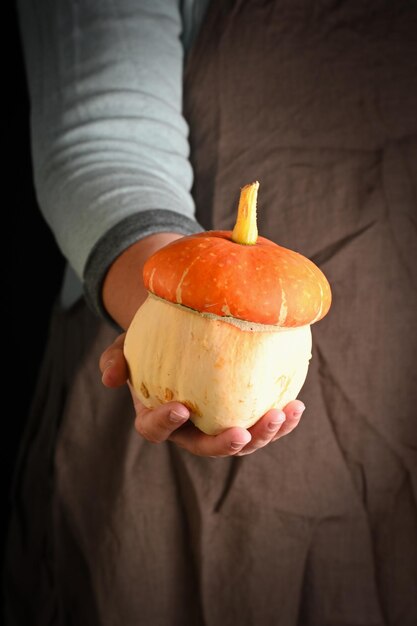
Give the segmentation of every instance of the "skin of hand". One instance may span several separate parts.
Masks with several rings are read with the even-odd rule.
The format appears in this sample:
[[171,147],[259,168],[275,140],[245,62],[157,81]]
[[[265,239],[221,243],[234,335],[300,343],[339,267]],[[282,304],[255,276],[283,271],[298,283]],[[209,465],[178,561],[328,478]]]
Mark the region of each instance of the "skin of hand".
[[[298,424],[305,408],[304,404],[298,400],[291,401],[282,411],[274,409],[267,412],[255,425],[248,429],[234,427],[214,436],[207,435],[198,430],[189,420],[189,411],[185,406],[177,402],[169,402],[155,409],[147,409],[136,396],[128,380],[128,371],[123,352],[124,332],[102,354],[99,362],[103,384],[111,388],[116,388],[128,383],[136,413],[135,426],[138,433],[150,442],[159,443],[168,440],[196,455],[214,457],[247,455],[291,432]],[[143,266],[147,258],[159,248],[181,236],[173,233],[159,233],[145,238],[130,247],[116,259],[107,273],[103,287],[103,302],[109,314],[123,329],[127,329],[137,310],[148,296],[142,281]]]

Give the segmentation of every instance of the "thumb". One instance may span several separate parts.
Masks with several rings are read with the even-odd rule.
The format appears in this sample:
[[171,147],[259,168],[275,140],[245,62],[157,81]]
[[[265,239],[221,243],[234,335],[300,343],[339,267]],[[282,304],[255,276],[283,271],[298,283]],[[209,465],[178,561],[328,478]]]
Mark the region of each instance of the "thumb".
[[115,341],[102,353],[99,363],[100,370],[102,373],[102,381],[105,386],[112,388],[116,388],[126,383],[128,376],[128,367],[124,356],[123,349],[125,334],[125,332],[117,337]]

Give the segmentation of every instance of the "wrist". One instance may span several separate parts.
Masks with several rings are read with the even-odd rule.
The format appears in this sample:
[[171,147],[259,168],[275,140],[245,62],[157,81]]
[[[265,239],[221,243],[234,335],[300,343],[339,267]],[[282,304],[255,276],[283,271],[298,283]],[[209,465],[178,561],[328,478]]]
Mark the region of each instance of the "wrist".
[[102,293],[103,304],[107,312],[122,329],[127,329],[137,310],[147,297],[147,292],[144,286],[142,276],[143,266],[149,256],[172,241],[182,237],[182,235],[175,233],[157,233],[146,237],[132,245],[119,255],[110,267],[104,279]]

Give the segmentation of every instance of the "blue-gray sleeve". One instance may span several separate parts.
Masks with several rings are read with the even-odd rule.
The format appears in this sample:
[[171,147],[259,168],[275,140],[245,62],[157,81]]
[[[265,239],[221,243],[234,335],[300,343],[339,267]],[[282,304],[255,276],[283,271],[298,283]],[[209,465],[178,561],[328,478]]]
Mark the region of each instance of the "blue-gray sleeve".
[[19,12],[31,103],[32,149],[36,190],[40,207],[55,236],[59,246],[79,277],[83,279],[92,300],[96,299],[100,284],[107,267],[127,246],[152,232],[174,231],[187,234],[201,229],[194,218],[194,206],[190,193],[192,173],[188,158],[187,126],[182,115],[182,82],[183,48],[180,40],[182,24],[179,2],[161,0],[19,0]]

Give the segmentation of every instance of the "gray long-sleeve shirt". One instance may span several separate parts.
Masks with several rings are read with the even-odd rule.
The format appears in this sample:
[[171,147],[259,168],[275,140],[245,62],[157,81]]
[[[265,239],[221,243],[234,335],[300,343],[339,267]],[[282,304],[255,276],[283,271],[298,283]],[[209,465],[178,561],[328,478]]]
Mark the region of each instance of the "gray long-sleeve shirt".
[[[186,234],[201,230],[194,217],[194,204],[191,196],[192,172],[189,162],[188,129],[182,114],[182,73],[184,53],[189,47],[202,20],[209,0],[19,0],[19,12],[31,103],[32,150],[35,184],[40,208],[52,230],[59,246],[79,280],[83,281],[87,298],[99,311],[101,285],[106,271],[114,259],[131,244],[152,233],[171,231]],[[77,296],[77,281],[71,280],[71,271],[67,274],[66,301]]]

